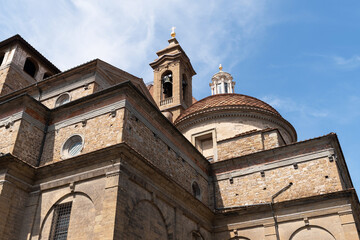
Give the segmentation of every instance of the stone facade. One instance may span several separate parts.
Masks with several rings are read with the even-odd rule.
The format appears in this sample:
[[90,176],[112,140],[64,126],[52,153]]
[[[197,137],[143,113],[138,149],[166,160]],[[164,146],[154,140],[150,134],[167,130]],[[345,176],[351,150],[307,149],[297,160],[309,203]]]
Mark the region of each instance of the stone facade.
[[[159,58],[150,64],[154,71],[154,86],[150,93],[141,79],[97,59],[69,70],[61,72],[18,35],[0,43],[0,49],[6,52],[0,71],[0,87],[13,86],[0,95],[0,239],[12,240],[23,239],[30,240],[55,239],[61,220],[68,239],[146,239],[177,240],[186,239],[201,240],[234,239],[297,240],[301,239],[348,240],[359,239],[359,202],[351,181],[337,137],[333,134],[297,143],[295,129],[272,107],[254,98],[242,95],[231,94],[232,104],[220,101],[230,96],[214,96],[201,108],[202,100],[192,104],[192,77],[195,73],[187,56],[175,38],[169,39],[169,46],[157,53]],[[170,69],[173,75],[173,103],[161,105],[161,75]],[[26,74],[21,66],[29,56],[41,67],[28,84],[16,85],[15,80]],[[52,76],[42,80],[44,72],[51,72]],[[65,102],[58,101],[64,94],[70,98]],[[188,82],[184,88],[183,78]]]

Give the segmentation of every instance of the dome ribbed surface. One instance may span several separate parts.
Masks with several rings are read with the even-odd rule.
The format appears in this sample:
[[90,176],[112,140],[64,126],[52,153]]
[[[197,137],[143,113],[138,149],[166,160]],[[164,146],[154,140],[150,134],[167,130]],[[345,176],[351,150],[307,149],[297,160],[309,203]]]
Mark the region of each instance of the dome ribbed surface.
[[234,107],[264,111],[275,115],[281,117],[281,115],[272,107],[268,104],[256,98],[245,95],[239,94],[217,94],[205,98],[196,102],[187,109],[176,119],[175,124],[187,117],[191,115],[205,110],[209,110],[213,108],[218,109],[229,107]]

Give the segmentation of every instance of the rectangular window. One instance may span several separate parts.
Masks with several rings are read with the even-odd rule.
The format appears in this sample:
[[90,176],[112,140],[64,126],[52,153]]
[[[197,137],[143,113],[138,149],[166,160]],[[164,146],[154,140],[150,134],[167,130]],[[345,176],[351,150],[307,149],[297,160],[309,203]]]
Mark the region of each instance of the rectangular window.
[[54,209],[53,217],[51,226],[51,230],[49,239],[52,240],[66,240],[67,238],[68,230],[69,226],[71,209],[72,205],[72,202],[67,202],[67,203],[56,205]]
[[221,84],[217,84],[216,87],[217,85],[217,93],[220,94],[222,93]]
[[227,84],[225,81],[224,86],[225,93],[228,93],[228,82]]
[[208,133],[208,134],[200,136],[195,138],[195,145],[198,150],[204,155],[204,157],[211,161],[213,158],[214,153],[213,150],[213,142],[212,133]]

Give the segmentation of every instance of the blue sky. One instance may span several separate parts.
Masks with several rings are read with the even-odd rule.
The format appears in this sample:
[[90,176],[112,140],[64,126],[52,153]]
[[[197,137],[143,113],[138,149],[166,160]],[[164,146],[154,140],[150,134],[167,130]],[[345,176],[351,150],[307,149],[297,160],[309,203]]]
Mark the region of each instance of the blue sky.
[[360,190],[360,161],[355,153],[360,147],[360,55],[360,1],[338,1],[330,0],[308,1],[289,1],[283,0],[261,1],[252,0],[224,1],[199,0],[195,1],[154,0],[150,1],[127,0],[89,1],[4,0],[0,12],[0,41],[18,33],[63,71],[98,57],[99,58],[135,75],[144,78],[144,82],[152,82],[152,70],[148,64],[156,58],[155,52],[167,46],[171,27],[176,26],[177,38],[191,60],[197,74],[193,79],[193,94],[198,100],[211,94],[208,84],[221,63],[226,71],[232,74],[236,83],[236,92],[253,96],[266,101],[276,108],[296,128],[299,141],[312,138],[333,132],[337,133],[356,189]]

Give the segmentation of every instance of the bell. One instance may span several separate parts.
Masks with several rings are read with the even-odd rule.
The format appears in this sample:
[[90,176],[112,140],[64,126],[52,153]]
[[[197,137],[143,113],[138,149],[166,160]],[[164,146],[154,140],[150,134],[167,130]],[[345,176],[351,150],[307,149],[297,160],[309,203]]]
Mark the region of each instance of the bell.
[[170,84],[168,83],[172,84],[172,79],[168,76],[164,76],[163,81],[164,86],[166,84]]

